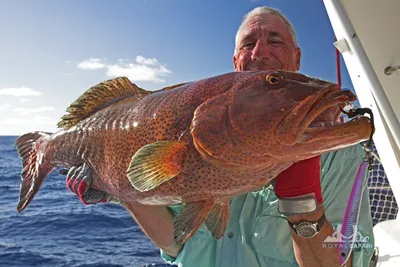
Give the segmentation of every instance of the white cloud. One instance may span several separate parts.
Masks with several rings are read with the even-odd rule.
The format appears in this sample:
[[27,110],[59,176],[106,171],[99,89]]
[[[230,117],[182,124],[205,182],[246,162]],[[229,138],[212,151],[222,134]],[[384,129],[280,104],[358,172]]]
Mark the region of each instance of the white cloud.
[[30,88],[26,87],[14,87],[10,88],[6,88],[0,89],[0,95],[19,96],[34,96],[41,95],[41,93]]
[[56,125],[58,120],[50,117],[44,116],[31,116],[28,118],[23,118],[15,117],[0,119],[0,135],[14,135],[18,136],[32,131],[36,131],[41,130],[39,131],[55,132],[59,130]]
[[20,102],[24,103],[27,102],[31,102],[32,100],[31,99],[23,98],[19,100],[21,101]]
[[26,119],[24,118],[17,118],[19,117],[13,118],[6,118],[0,122],[0,125],[36,125],[55,125],[57,122],[49,117],[41,116],[34,116],[36,117]]
[[56,110],[52,107],[48,106],[41,106],[43,107],[35,108],[14,108],[14,111],[20,114],[21,115],[27,115],[32,113],[36,113],[48,111],[52,111]]
[[0,118],[0,135],[14,135],[18,136],[32,131],[37,131],[56,132],[60,130],[57,126],[57,124],[60,119],[52,116],[51,117],[46,114],[45,116],[41,115],[38,115],[26,117],[21,117],[13,116],[4,118]]
[[163,76],[167,74],[172,73],[169,70],[162,66],[158,68],[153,68],[148,66],[135,64],[133,63],[127,63],[129,64],[117,65],[117,64],[109,66],[107,72],[107,76],[111,77],[126,76],[133,82],[138,81],[150,81],[156,83],[162,83],[166,81],[158,76]]
[[101,59],[95,58],[90,58],[90,59],[82,61],[83,62],[78,63],[77,67],[81,69],[87,70],[91,70],[100,69],[105,67],[105,64],[101,62]]
[[157,59],[153,58],[146,58],[142,56],[140,56],[140,55],[136,57],[136,61],[138,64],[153,65],[160,65]]
[[6,103],[7,104],[0,103],[0,110],[6,110],[12,107],[11,105]]
[[83,61],[78,64],[78,68],[87,70],[91,70],[105,67],[106,71],[106,75],[110,77],[127,76],[132,82],[143,81],[147,81],[155,83],[161,83],[165,82],[164,77],[172,73],[171,71],[161,64],[160,64],[158,60],[154,58],[146,58],[140,55],[136,57],[135,62],[130,62],[125,59],[118,59],[116,64],[107,64],[103,62],[99,59],[93,58]]

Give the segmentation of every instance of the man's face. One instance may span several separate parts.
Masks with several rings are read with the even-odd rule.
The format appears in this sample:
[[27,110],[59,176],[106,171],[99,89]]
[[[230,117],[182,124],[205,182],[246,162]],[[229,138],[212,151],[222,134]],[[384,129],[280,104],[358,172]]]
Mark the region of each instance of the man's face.
[[280,17],[272,14],[252,17],[243,26],[239,34],[238,47],[238,53],[233,58],[235,71],[258,70],[264,70],[281,69],[291,71],[299,71],[301,52],[295,45],[290,29]]
[[[300,67],[301,50],[295,44],[290,29],[280,17],[272,14],[252,17],[243,26],[238,38],[238,52],[233,58],[235,71],[262,70],[266,70],[281,69],[289,71],[298,71]],[[321,114],[315,121],[333,120],[338,121],[341,113],[337,107],[334,107]]]

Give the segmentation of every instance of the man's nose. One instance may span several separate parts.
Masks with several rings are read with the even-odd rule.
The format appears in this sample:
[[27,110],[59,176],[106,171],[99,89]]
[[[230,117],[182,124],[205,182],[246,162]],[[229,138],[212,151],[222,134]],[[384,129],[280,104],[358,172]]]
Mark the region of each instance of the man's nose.
[[252,54],[252,60],[259,60],[263,59],[268,58],[269,52],[269,48],[268,44],[264,41],[259,39],[253,49]]

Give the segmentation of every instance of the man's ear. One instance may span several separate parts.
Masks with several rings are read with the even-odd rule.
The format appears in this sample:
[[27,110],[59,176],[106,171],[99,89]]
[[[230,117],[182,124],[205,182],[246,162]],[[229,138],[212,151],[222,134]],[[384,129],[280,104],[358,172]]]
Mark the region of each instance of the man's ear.
[[235,54],[233,56],[233,60],[234,70],[237,71],[238,71],[237,64],[237,58]]
[[296,56],[295,54],[296,58],[296,64],[297,70],[298,72],[300,68],[301,56],[301,50],[302,49],[298,48],[296,50]]

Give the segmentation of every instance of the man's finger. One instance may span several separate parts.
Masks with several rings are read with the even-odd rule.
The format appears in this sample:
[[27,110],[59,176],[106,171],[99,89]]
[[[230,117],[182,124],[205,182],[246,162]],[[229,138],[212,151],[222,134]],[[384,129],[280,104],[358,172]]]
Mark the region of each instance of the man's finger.
[[[86,192],[89,187],[91,183],[92,177],[90,171],[91,170],[87,167],[88,166],[84,164],[80,166],[79,167],[77,171],[75,180],[73,184],[73,189],[75,193],[76,194],[80,195],[86,193]],[[85,183],[85,188],[84,192],[80,192],[78,188],[82,186],[82,182]]]
[[79,178],[86,184],[85,191],[84,190],[83,194],[86,194],[89,189],[91,188],[93,180],[92,173],[92,169],[90,169],[88,165],[85,163],[84,162],[81,168],[82,170],[80,173],[81,177]]
[[79,196],[78,192],[79,194],[78,188],[82,181],[84,177],[83,168],[82,164],[81,166],[79,166],[75,174],[73,175],[75,175],[73,185],[72,183],[73,192]]
[[123,204],[123,201],[116,197],[114,197],[110,195],[110,196],[107,197],[107,202],[110,203],[115,204],[119,204],[119,205]]
[[85,163],[83,164],[84,172],[85,174],[83,178],[85,182],[87,184],[87,188],[86,192],[90,187],[91,189],[91,187],[93,180],[92,173],[92,169]]
[[72,184],[76,177],[76,174],[78,167],[74,166],[72,167],[71,167],[67,174],[66,178],[66,182],[67,186],[69,189],[69,190],[73,192]]
[[69,170],[70,169],[61,169],[60,171],[59,169],[59,174],[63,175],[67,175]]
[[89,170],[87,171],[85,177],[83,179],[84,183],[85,181],[86,187],[84,191],[84,194],[86,194],[91,187],[93,180],[92,173],[91,169],[87,169]]

